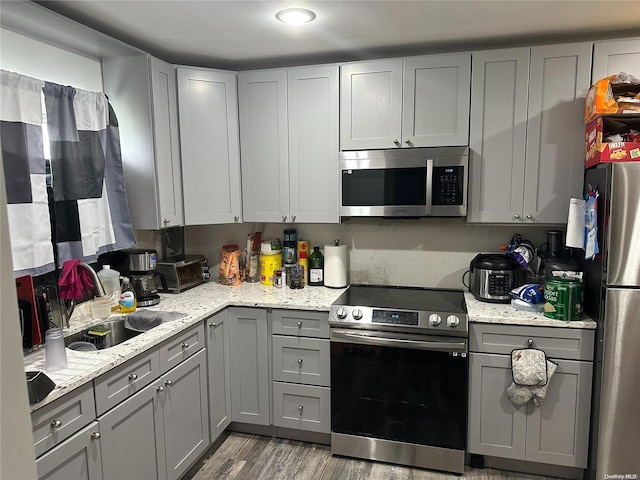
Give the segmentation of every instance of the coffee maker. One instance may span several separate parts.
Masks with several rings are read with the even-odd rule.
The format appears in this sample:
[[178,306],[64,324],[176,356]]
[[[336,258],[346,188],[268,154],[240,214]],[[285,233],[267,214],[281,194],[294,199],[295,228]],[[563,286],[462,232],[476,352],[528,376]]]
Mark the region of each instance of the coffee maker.
[[136,295],[137,307],[145,307],[155,305],[160,302],[158,283],[158,277],[162,286],[166,289],[166,282],[162,274],[156,271],[157,257],[157,251],[152,249],[132,249],[127,251],[128,255],[129,278]]

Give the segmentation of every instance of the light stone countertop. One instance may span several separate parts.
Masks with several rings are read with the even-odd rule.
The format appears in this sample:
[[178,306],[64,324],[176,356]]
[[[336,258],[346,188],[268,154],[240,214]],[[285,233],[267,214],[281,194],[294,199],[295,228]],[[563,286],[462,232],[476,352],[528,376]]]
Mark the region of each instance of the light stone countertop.
[[[178,294],[161,294],[160,304],[146,309],[161,311],[174,311],[186,313],[186,317],[174,321],[166,322],[123,343],[107,349],[87,352],[66,349],[68,367],[62,370],[51,372],[45,370],[44,347],[24,357],[25,371],[43,370],[56,384],[56,388],[42,401],[31,406],[32,412],[44,406],[143,352],[159,344],[185,329],[229,306],[291,309],[302,310],[328,311],[330,306],[345,289],[332,289],[324,287],[307,287],[295,290],[285,287],[280,289],[265,285],[244,283],[239,286],[224,286],[210,282]],[[66,337],[101,321],[82,316],[82,308],[72,316],[69,328],[63,328]]]
[[[332,289],[324,287],[306,287],[295,291],[286,287],[279,289],[269,286],[245,283],[235,287],[219,285],[213,281],[178,294],[161,294],[161,302],[148,310],[184,312],[187,317],[164,323],[121,344],[107,349],[90,352],[66,349],[68,365],[66,369],[50,372],[45,371],[44,348],[24,356],[25,371],[43,370],[56,384],[56,388],[42,401],[31,406],[31,411],[37,410],[86,383],[170,338],[181,331],[230,306],[324,311],[328,311],[331,305],[345,289]],[[568,328],[596,329],[596,322],[587,318],[581,321],[567,322],[549,319],[540,314],[515,310],[508,304],[497,304],[477,301],[470,293],[464,292],[470,322],[544,326]],[[72,317],[69,328],[64,328],[65,337],[71,335],[101,321],[86,316],[81,305]]]
[[510,304],[482,302],[475,299],[471,293],[465,291],[465,299],[470,323],[485,323],[534,326],[584,329],[597,329],[597,323],[586,315],[581,321],[568,321],[556,320],[546,317],[541,313],[531,312],[514,309]]

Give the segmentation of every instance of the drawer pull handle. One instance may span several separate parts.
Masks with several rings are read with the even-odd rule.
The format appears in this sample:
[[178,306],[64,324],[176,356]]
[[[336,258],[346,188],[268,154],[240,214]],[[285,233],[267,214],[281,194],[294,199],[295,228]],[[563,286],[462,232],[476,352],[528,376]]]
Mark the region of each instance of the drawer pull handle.
[[185,342],[184,341],[181,345],[182,348],[185,349],[189,348],[189,343]]
[[171,386],[173,382],[171,380],[167,380],[164,382],[166,386]]
[[302,321],[298,321],[297,324],[298,328],[302,328]]
[[214,322],[210,322],[209,325],[209,327],[214,328],[216,327],[216,323]]
[[533,348],[534,344],[534,342],[532,338],[530,338],[527,340],[527,344],[528,348]]
[[91,439],[96,440],[100,438],[101,436],[102,435],[98,432],[92,432],[91,435]]
[[61,427],[62,426],[62,422],[61,421],[56,419],[57,420],[53,420],[50,424],[50,426],[52,429],[56,429]]
[[303,360],[302,358],[298,358],[298,360],[297,361],[299,366],[302,366]]
[[301,404],[299,405],[298,406],[298,410],[301,414],[303,410],[303,405]]
[[161,386],[157,386],[156,389],[159,392],[163,392],[164,390],[164,386],[160,385]]
[[137,374],[132,373],[132,374],[129,375],[128,378],[130,381],[134,381],[138,378]]

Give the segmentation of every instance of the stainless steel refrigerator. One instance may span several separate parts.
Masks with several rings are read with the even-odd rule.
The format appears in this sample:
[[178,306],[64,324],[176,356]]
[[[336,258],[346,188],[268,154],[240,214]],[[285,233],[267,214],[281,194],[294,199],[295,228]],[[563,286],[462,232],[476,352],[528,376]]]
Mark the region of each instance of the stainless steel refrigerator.
[[585,171],[585,190],[590,185],[598,187],[598,237],[600,252],[593,260],[585,260],[582,264],[585,274],[585,311],[598,323],[594,377],[593,404],[590,444],[590,465],[587,478],[600,480],[616,478],[640,479],[640,161],[600,165]]

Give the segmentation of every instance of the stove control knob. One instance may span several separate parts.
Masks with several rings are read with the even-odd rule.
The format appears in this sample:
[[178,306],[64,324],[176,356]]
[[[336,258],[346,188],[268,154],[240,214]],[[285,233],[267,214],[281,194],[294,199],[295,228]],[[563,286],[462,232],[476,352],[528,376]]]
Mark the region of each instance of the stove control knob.
[[343,319],[346,318],[347,314],[346,310],[342,307],[337,309],[336,314],[339,319]]
[[429,325],[433,326],[437,326],[440,325],[442,319],[441,319],[440,315],[433,313],[435,314],[431,314],[428,319],[429,323]]
[[363,315],[362,311],[358,309],[356,309],[352,312],[352,316],[355,320],[359,320],[362,319]]
[[451,315],[447,317],[447,326],[450,327],[454,328],[458,326],[460,322],[459,318],[458,317],[454,315]]

